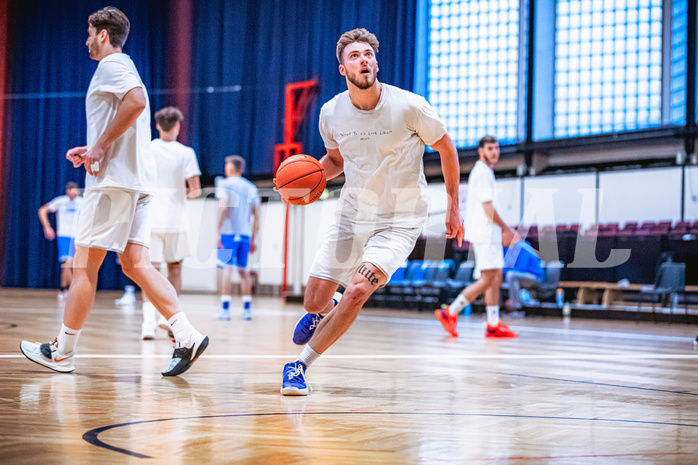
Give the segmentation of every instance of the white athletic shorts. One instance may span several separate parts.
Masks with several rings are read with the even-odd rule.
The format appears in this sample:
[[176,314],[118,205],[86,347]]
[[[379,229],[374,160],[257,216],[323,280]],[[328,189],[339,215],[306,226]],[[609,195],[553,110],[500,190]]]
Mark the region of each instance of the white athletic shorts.
[[86,190],[84,194],[82,206],[78,222],[78,231],[75,243],[80,246],[103,249],[122,253],[129,241],[148,247],[150,238],[149,203],[151,196],[143,193],[112,188]]
[[497,241],[495,242],[477,242],[471,243],[475,256],[476,269],[479,270],[502,269],[504,265],[502,241]]
[[310,271],[310,276],[335,282],[345,287],[349,285],[361,264],[365,262],[371,263],[384,273],[389,280],[392,275],[407,258],[412,251],[421,232],[421,228],[408,228],[396,227],[378,228],[374,225],[358,225],[349,220],[341,220],[332,224],[324,241],[317,253]]
[[152,232],[150,238],[150,245],[149,252],[151,263],[176,263],[180,262],[185,258],[189,256],[189,249],[187,232],[183,231],[181,232]]

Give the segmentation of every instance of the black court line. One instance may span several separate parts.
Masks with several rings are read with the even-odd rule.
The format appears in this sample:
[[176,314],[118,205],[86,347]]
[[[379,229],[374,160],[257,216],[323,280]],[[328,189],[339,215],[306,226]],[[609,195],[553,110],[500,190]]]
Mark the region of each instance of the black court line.
[[685,391],[676,391],[651,388],[638,387],[636,386],[618,385],[614,384],[580,380],[564,379],[560,378],[536,376],[530,375],[512,373],[498,372],[494,372],[494,373],[503,375],[528,378],[537,379],[559,381],[564,382],[584,384],[612,387],[641,390],[659,392],[694,396],[698,396],[698,393],[694,393]]
[[169,421],[206,419],[219,418],[277,416],[310,415],[396,415],[447,416],[509,418],[542,419],[555,420],[566,420],[596,422],[607,422],[649,425],[692,427],[698,428],[698,424],[683,424],[677,423],[611,419],[596,418],[564,417],[504,414],[482,414],[434,412],[400,412],[353,411],[349,412],[283,412],[261,413],[214,415],[148,420],[123,423],[105,426],[88,431],[82,437],[85,441],[95,446],[134,457],[141,458],[155,458],[150,456],[131,451],[104,443],[98,437],[102,432],[120,427]]

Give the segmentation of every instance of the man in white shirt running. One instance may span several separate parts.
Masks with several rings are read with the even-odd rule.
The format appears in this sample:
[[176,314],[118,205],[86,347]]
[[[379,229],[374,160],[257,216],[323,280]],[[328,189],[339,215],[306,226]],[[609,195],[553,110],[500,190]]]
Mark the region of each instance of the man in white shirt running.
[[[72,279],[72,266],[75,253],[75,239],[76,227],[82,202],[82,197],[78,195],[78,185],[74,182],[68,182],[66,186],[66,194],[53,199],[38,210],[38,214],[44,230],[44,235],[47,240],[57,239],[59,259],[61,266],[61,275],[60,290],[58,296],[59,300],[64,300],[67,296],[67,292]],[[57,232],[52,228],[48,217],[48,213],[56,213]]]
[[[156,191],[149,208],[151,217],[150,259],[154,267],[159,271],[162,263],[167,263],[167,276],[178,296],[181,292],[181,274],[182,262],[189,254],[187,231],[188,222],[186,199],[200,196],[200,172],[196,157],[195,151],[177,141],[183,116],[179,109],[169,106],[155,112],[156,127],[160,137],[150,142],[150,152],[155,162],[157,175]],[[141,336],[143,340],[154,340],[157,325],[169,331],[169,327],[162,315],[157,323],[157,310],[144,291],[143,296],[143,319]]]
[[251,320],[251,299],[252,279],[247,267],[249,253],[253,253],[257,250],[255,240],[259,227],[259,199],[257,187],[242,176],[245,169],[245,159],[238,155],[232,155],[225,158],[225,172],[226,178],[217,187],[216,191],[219,202],[219,234],[218,253],[219,261],[223,266],[221,282],[221,310],[218,318],[225,321],[230,320],[230,309],[232,276],[233,268],[237,268],[239,275],[243,306],[242,320]]
[[78,228],[73,278],[66,303],[63,325],[55,341],[45,344],[22,341],[20,347],[25,357],[57,372],[72,372],[76,343],[95,296],[98,272],[108,250],[118,252],[122,270],[146,291],[158,310],[166,317],[174,333],[175,348],[170,365],[161,373],[166,376],[175,376],[186,371],[208,346],[208,338],[197,331],[178,308],[177,294],[172,286],[151,264],[148,253],[150,226],[148,204],[155,185],[155,166],[149,151],[150,138],[150,110],[146,89],[130,57],[121,52],[131,27],[127,17],[117,8],[107,7],[92,14],[88,20],[88,38],[86,42],[91,58],[99,62],[86,96],[87,132],[87,145],[68,150],[66,157],[76,168],[84,165],[87,172],[85,193]]
[[[319,127],[328,153],[320,161],[329,180],[344,172],[345,182],[336,210],[336,222],[332,224],[312,266],[304,297],[304,306],[307,312],[297,323],[293,337],[294,343],[306,345],[297,360],[284,366],[281,391],[282,395],[307,395],[310,389],[305,378],[305,370],[350,328],[364,304],[376,289],[384,285],[411,252],[427,218],[428,206],[422,158],[426,144],[439,151],[448,199],[446,222],[447,238],[462,237],[462,225],[458,205],[459,163],[457,153],[444,125],[430,104],[423,97],[377,81],[378,64],[376,58],[379,44],[375,35],[362,28],[346,32],[339,38],[336,51],[340,74],[345,77],[348,90],[337,95],[321,108]],[[340,284],[346,289],[343,296],[336,292]]]
[[450,336],[457,337],[457,317],[461,310],[484,292],[487,316],[487,327],[484,335],[489,338],[514,338],[519,336],[500,321],[499,314],[499,294],[502,281],[503,257],[503,244],[513,244],[520,240],[519,235],[501,219],[494,206],[496,198],[496,184],[493,169],[500,157],[500,146],[498,140],[491,136],[485,136],[478,143],[479,158],[468,177],[468,194],[466,200],[465,237],[470,242],[475,254],[476,269],[480,271],[480,277],[476,282],[465,288],[451,304],[435,311],[436,316]]

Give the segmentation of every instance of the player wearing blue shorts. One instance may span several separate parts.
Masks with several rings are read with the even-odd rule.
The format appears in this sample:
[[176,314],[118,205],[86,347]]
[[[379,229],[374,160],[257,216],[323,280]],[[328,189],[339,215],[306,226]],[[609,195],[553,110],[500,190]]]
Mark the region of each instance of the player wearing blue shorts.
[[221,288],[221,310],[218,319],[225,320],[230,320],[230,309],[232,274],[233,268],[237,268],[241,282],[241,290],[243,305],[243,320],[251,320],[251,294],[252,282],[250,274],[247,270],[249,253],[254,253],[256,249],[255,240],[259,226],[258,218],[259,200],[257,187],[242,176],[245,168],[245,161],[240,155],[232,155],[225,158],[225,169],[226,179],[219,183],[216,190],[219,201],[219,238],[218,249],[219,262],[223,268]]
[[[39,209],[38,214],[44,230],[44,237],[49,240],[57,239],[59,255],[59,262],[61,266],[61,280],[58,298],[64,301],[72,279],[72,266],[75,253],[75,239],[76,227],[83,198],[78,195],[78,185],[72,181],[66,184],[66,194],[53,199]],[[52,227],[48,218],[48,213],[56,213],[57,232]]]
[[[307,312],[298,322],[293,337],[294,343],[306,345],[297,360],[284,366],[281,391],[282,395],[307,395],[310,389],[305,378],[305,370],[350,328],[364,304],[375,290],[384,285],[409,255],[427,219],[428,205],[422,159],[427,144],[440,153],[448,201],[445,224],[447,237],[462,236],[462,223],[459,212],[459,164],[456,149],[438,115],[424,97],[377,81],[378,64],[376,58],[379,43],[375,35],[364,29],[355,29],[340,36],[336,50],[340,74],[345,77],[348,89],[324,104],[321,110],[319,126],[327,153],[320,161],[329,180],[344,172],[345,180],[335,213],[336,217],[312,265],[304,297],[304,306]],[[340,301],[337,291],[339,284],[346,289]]]

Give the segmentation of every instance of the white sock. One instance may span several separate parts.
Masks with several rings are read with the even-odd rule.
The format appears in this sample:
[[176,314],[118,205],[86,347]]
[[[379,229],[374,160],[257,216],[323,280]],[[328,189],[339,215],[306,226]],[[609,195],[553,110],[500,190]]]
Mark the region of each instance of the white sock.
[[298,360],[305,364],[307,368],[318,358],[322,355],[317,353],[309,346],[311,345],[307,344],[306,345],[301,353],[298,358]]
[[57,348],[59,352],[65,355],[69,355],[74,352],[77,341],[80,334],[81,330],[77,330],[69,328],[63,324],[62,325],[60,332],[57,338]]
[[185,343],[189,342],[190,338],[192,334],[195,330],[188,320],[184,312],[178,312],[167,321],[172,329],[176,343],[177,342]]
[[244,295],[242,296],[243,308],[246,309],[250,309],[251,307],[252,296],[250,295]]
[[143,302],[142,310],[143,314],[143,321],[146,323],[155,324],[156,322],[158,312],[152,302]]
[[230,295],[221,295],[220,298],[221,304],[221,308],[224,310],[229,310],[230,305],[231,297]]
[[464,308],[470,303],[462,293],[449,305],[449,314],[454,315],[458,315],[461,311]]
[[487,317],[487,323],[491,326],[497,326],[499,323],[499,307],[498,305],[494,305],[492,306],[488,306],[486,307]]

